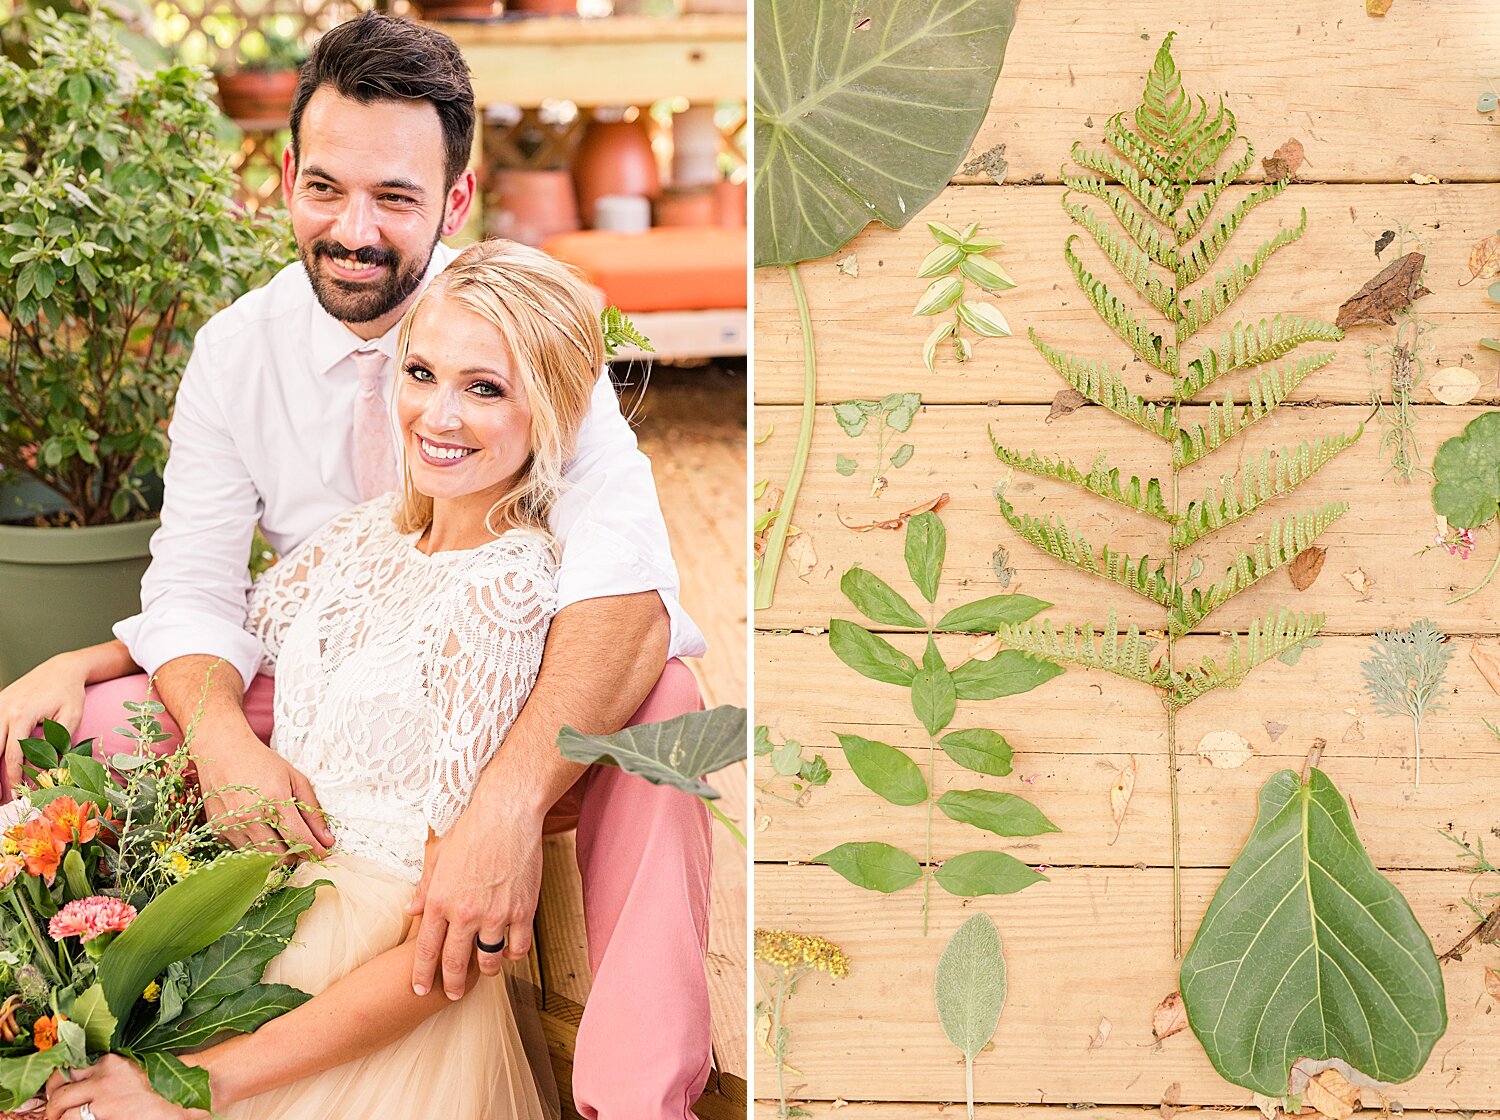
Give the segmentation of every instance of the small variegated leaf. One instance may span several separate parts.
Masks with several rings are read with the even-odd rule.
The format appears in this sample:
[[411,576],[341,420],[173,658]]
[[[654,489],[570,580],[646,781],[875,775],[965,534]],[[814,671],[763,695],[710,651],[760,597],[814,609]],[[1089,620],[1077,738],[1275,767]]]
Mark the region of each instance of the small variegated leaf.
[[917,274],[918,278],[929,278],[944,275],[964,261],[964,251],[957,245],[942,241],[926,256]]
[[1016,283],[1001,266],[981,255],[972,255],[964,258],[959,267],[960,275],[964,278],[979,285],[989,291],[1000,291],[1017,287]]
[[1001,312],[992,304],[973,301],[963,301],[958,305],[957,316],[964,325],[986,337],[1008,337],[1011,333],[1008,323]]
[[929,335],[924,343],[923,352],[923,360],[929,372],[935,372],[935,361],[937,348],[940,343],[955,331],[956,323],[949,321],[945,321],[938,324]]
[[963,292],[963,283],[959,278],[952,276],[945,276],[933,281],[928,287],[912,312],[914,316],[929,316],[951,308],[960,298]]

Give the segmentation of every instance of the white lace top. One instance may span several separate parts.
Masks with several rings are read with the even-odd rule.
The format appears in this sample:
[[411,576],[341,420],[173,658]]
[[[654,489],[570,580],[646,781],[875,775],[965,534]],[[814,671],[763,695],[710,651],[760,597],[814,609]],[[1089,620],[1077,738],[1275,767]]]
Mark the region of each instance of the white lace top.
[[471,550],[424,554],[416,548],[417,534],[398,534],[392,521],[396,497],[387,494],[357,507],[328,524],[266,572],[251,590],[247,628],[263,642],[265,671],[275,671],[273,749],[309,778],[336,832],[338,849],[376,860],[412,883],[419,880],[428,830],[444,835],[467,805],[479,775],[503,740],[535,681],[556,599],[556,566],[550,546],[540,534],[519,529]]

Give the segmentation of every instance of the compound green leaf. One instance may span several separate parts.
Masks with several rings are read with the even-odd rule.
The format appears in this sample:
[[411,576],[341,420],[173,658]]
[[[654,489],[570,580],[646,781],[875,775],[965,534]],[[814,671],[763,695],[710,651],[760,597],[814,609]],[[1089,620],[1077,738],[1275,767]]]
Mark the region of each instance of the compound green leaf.
[[930,603],[935,601],[938,583],[940,579],[946,552],[946,529],[936,513],[924,512],[911,518],[907,524],[904,551],[909,574],[925,599]]
[[827,865],[854,885],[884,893],[893,893],[914,883],[921,877],[921,868],[916,858],[883,842],[847,842],[813,858],[812,862]]
[[883,639],[856,624],[840,619],[830,621],[829,637],[830,647],[839,659],[863,676],[886,683],[901,685],[910,685],[917,671],[916,663],[907,655],[897,650]]
[[893,804],[908,806],[926,802],[928,789],[919,766],[901,750],[888,744],[852,735],[838,734],[838,739],[852,771],[864,786]]
[[987,661],[971,660],[957,667],[952,674],[958,698],[968,700],[991,699],[1028,692],[1063,672],[1062,666],[1015,650],[1003,650]]
[[1007,594],[992,596],[955,608],[943,616],[936,625],[938,630],[974,633],[993,633],[999,626],[1023,622],[1051,606],[1051,604],[1023,594]]
[[950,733],[939,740],[939,744],[954,762],[972,771],[995,776],[1008,776],[1012,771],[1013,752],[1009,743],[996,732],[984,729],[969,729]]
[[924,620],[906,601],[902,596],[876,575],[864,569],[856,567],[846,572],[840,582],[841,591],[860,612],[876,623],[921,628],[925,626]]
[[1014,794],[980,789],[970,790],[949,790],[937,800],[938,808],[950,819],[975,826],[1000,836],[1030,836],[1059,831],[1058,827],[1031,803]]
[[1046,881],[1046,877],[1006,853],[994,851],[973,851],[956,856],[945,862],[935,873],[937,883],[951,894],[964,897],[1015,893],[1038,882]]
[[1443,979],[1429,939],[1400,892],[1378,872],[1358,839],[1347,804],[1327,776],[1314,768],[1305,784],[1292,770],[1276,773],[1260,790],[1258,816],[1249,838],[1216,893],[1181,970],[1181,989],[1190,1024],[1216,1069],[1230,1082],[1273,1097],[1288,1093],[1291,1067],[1297,1060],[1339,1058],[1379,1082],[1402,1083],[1419,1073],[1447,1024]]

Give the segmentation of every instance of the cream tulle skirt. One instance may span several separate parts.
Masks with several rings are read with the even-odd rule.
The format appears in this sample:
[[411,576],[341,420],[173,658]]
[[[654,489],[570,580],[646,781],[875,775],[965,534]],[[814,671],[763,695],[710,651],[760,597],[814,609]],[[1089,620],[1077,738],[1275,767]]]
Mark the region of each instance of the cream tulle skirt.
[[[535,994],[525,962],[507,963],[507,972],[495,978],[480,977],[468,994],[377,1053],[220,1110],[220,1115],[235,1120],[408,1120],[422,1116],[451,1120],[556,1120],[560,1112],[544,1039],[537,1016]],[[298,924],[294,941],[267,969],[263,982],[289,984],[316,996],[333,982],[405,940],[411,919],[403,912],[415,889],[371,861],[345,856],[297,869],[294,884],[327,878],[336,889],[321,888]]]

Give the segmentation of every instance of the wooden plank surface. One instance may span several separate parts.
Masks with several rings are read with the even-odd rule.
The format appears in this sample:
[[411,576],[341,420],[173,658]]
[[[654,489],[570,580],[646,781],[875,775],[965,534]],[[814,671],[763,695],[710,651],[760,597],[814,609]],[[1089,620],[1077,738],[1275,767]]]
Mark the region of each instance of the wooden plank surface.
[[[920,390],[925,402],[1049,403],[1063,384],[1025,336],[1030,327],[1051,345],[1122,369],[1131,388],[1150,397],[1171,396],[1170,386],[1159,374],[1153,382],[1083,298],[1062,257],[1066,238],[1080,233],[1074,249],[1122,297],[1134,295],[1060,206],[1062,187],[951,187],[900,233],[873,226],[835,259],[857,258],[860,274],[851,278],[827,259],[802,265],[820,361],[817,399],[826,402]],[[1500,400],[1496,382],[1500,359],[1476,344],[1496,330],[1495,308],[1481,284],[1464,282],[1470,248],[1500,227],[1500,184],[1456,186],[1296,185],[1252,211],[1221,258],[1222,266],[1248,256],[1280,227],[1297,225],[1306,207],[1308,229],[1301,239],[1272,257],[1247,293],[1187,347],[1189,358],[1237,319],[1254,320],[1281,312],[1333,318],[1339,306],[1396,256],[1395,242],[1377,258],[1373,247],[1384,231],[1406,224],[1427,243],[1429,295],[1417,307],[1437,327],[1432,339],[1438,363],[1470,365],[1482,376],[1484,400]],[[921,364],[923,341],[937,321],[910,314],[929,281],[917,279],[921,261],[934,244],[924,222],[939,219],[961,228],[973,222],[1006,244],[990,254],[1019,285],[991,298],[1011,323],[1013,338],[979,340],[972,361],[960,365],[946,352],[930,376]],[[756,272],[756,401],[763,405],[801,402],[804,361],[796,310],[784,269],[761,269]],[[1292,399],[1365,403],[1371,396],[1364,346],[1387,340],[1381,326],[1360,326],[1333,348],[1339,358],[1308,380]],[[778,425],[775,437],[757,453],[794,440],[795,424]],[[1253,188],[1227,190],[1221,209]],[[1486,143],[1500,153],[1500,130]]]
[[[954,1120],[965,1115],[964,1102],[874,1102],[837,1100],[828,1102],[808,1102],[802,1106],[813,1120]],[[1160,1117],[1164,1114],[1156,1108],[1105,1106],[1078,1107],[1066,1105],[980,1105],[974,1111],[975,1120],[1135,1120]],[[1212,1108],[1179,1108],[1171,1114],[1178,1120],[1231,1120],[1236,1115],[1251,1120],[1259,1113],[1249,1108],[1238,1109],[1216,1106]],[[1402,1113],[1404,1120],[1429,1120],[1433,1117],[1451,1115],[1428,1110],[1407,1108]],[[774,1120],[778,1109],[775,1101],[758,1102],[755,1115],[759,1120]],[[1378,1107],[1371,1107],[1354,1114],[1354,1120],[1384,1120],[1391,1114]],[[1467,1113],[1468,1120],[1500,1120],[1500,1112],[1471,1111]]]
[[[1075,139],[1095,147],[1108,114],[1134,106],[1163,32],[1176,29],[1175,55],[1189,91],[1224,96],[1260,155],[1295,137],[1308,153],[1295,186],[1251,215],[1223,260],[1240,259],[1307,209],[1307,235],[1272,259],[1251,291],[1186,350],[1188,359],[1234,321],[1284,312],[1328,316],[1404,247],[1374,248],[1384,230],[1405,230],[1428,256],[1429,365],[1467,365],[1482,381],[1477,399],[1453,408],[1417,394],[1421,458],[1500,399],[1497,358],[1476,346],[1498,320],[1482,284],[1465,283],[1471,246],[1500,226],[1498,123],[1473,111],[1500,38],[1500,6],[1473,0],[1437,5],[1397,0],[1384,20],[1367,17],[1359,0],[1245,3],[1145,0],[1125,6],[1051,0],[1023,5],[977,152],[1004,142],[1008,185],[952,185],[904,232],[868,231],[834,258],[803,265],[820,365],[811,462],[795,517],[817,556],[800,574],[784,569],[773,608],[756,613],[756,720],[824,755],[833,777],[797,805],[763,759],[756,766],[757,924],[828,936],[854,957],[849,981],[808,980],[792,1001],[791,1086],[814,1115],[892,1120],[962,1114],[963,1064],[943,1035],[932,1004],[933,968],[948,935],[976,908],[994,916],[1005,944],[1012,989],[993,1047],[978,1059],[979,1116],[1039,1120],[1078,1110],[1111,1118],[1155,1108],[1174,1082],[1185,1107],[1249,1107],[1251,1095],[1220,1080],[1189,1031],[1153,1045],[1150,1012],[1177,984],[1172,942],[1165,716],[1150,690],[1100,673],[1073,671],[1024,696],[960,706],[953,727],[992,727],[1016,747],[1015,774],[991,779],[934,759],[932,786],[1017,791],[1045,810],[1062,832],[1007,842],[934,814],[933,860],[994,842],[1052,878],[1016,896],[963,901],[934,890],[932,931],[922,936],[919,887],[880,897],[805,861],[845,840],[880,839],[926,857],[926,808],[885,804],[855,780],[834,737],[840,731],[892,742],[925,766],[927,743],[903,689],[863,679],[832,656],[825,633],[831,618],[859,618],[838,590],[841,574],[857,562],[911,595],[900,532],[850,530],[947,492],[948,554],[938,610],[998,592],[996,548],[1007,552],[1010,587],[1054,603],[1056,619],[1101,621],[1111,607],[1149,627],[1162,625],[1161,609],[1033,551],[1003,522],[993,496],[997,482],[1022,512],[1060,516],[1091,541],[1161,556],[1161,526],[1070,488],[1007,471],[991,454],[987,429],[1016,450],[1068,455],[1086,469],[1101,452],[1127,473],[1164,473],[1161,444],[1095,407],[1047,423],[1048,406],[1063,385],[1025,336],[1030,327],[1052,345],[1106,362],[1149,399],[1170,398],[1170,386],[1128,355],[1079,293],[1061,254],[1073,227],[1059,205],[1058,171]],[[1252,824],[1256,790],[1280,767],[1300,768],[1315,740],[1325,740],[1322,764],[1349,798],[1361,836],[1443,950],[1474,924],[1464,899],[1477,889],[1442,832],[1496,842],[1500,745],[1482,724],[1500,705],[1468,655],[1476,642],[1500,635],[1500,585],[1453,606],[1446,601],[1479,580],[1495,553],[1493,533],[1467,562],[1434,548],[1430,480],[1389,481],[1375,426],[1300,492],[1200,545],[1205,583],[1279,516],[1333,499],[1352,507],[1318,542],[1329,550],[1320,578],[1302,593],[1280,572],[1213,615],[1181,647],[1185,657],[1222,649],[1219,627],[1241,627],[1273,605],[1327,612],[1327,636],[1294,667],[1272,662],[1241,687],[1198,700],[1179,719],[1186,937]],[[926,284],[915,275],[932,242],[921,219],[980,225],[1006,245],[993,254],[1020,285],[995,297],[1015,337],[981,341],[967,366],[946,355],[929,375],[919,355],[932,322],[909,314]],[[1451,1024],[1421,1076],[1390,1094],[1407,1110],[1500,1109],[1500,1009],[1484,989],[1484,968],[1500,966],[1500,948],[1480,947],[1445,967]],[[1366,347],[1390,343],[1392,328],[1363,326],[1332,347],[1337,356],[1272,417],[1183,477],[1188,497],[1266,447],[1353,429],[1371,413]],[[784,482],[795,443],[804,369],[801,339],[785,271],[763,269],[756,277],[756,415],[753,477]],[[1375,713],[1360,678],[1374,630],[1427,616],[1454,636],[1445,702],[1424,724],[1423,786],[1413,786],[1411,728]],[[834,402],[919,391],[925,404],[906,435],[914,455],[871,497],[872,438],[848,439],[832,417]],[[1218,770],[1194,752],[1208,731],[1236,731],[1253,752],[1242,766]],[[1107,794],[1115,776],[1133,757],[1138,779],[1117,838]],[[773,1115],[774,1067],[758,1062],[759,1114]],[[949,635],[938,642],[950,665],[968,655],[974,639]],[[1079,253],[1119,291],[1126,290],[1085,237]],[[850,478],[834,470],[841,453],[861,463]],[[897,647],[919,650],[920,635],[893,633]],[[1103,1018],[1113,1025],[1107,1042],[1088,1048]],[[1262,181],[1258,164],[1228,202]],[[1221,383],[1244,400],[1247,375]],[[1441,177],[1442,185],[1413,185],[1413,173]],[[853,253],[858,277],[834,267]]]

